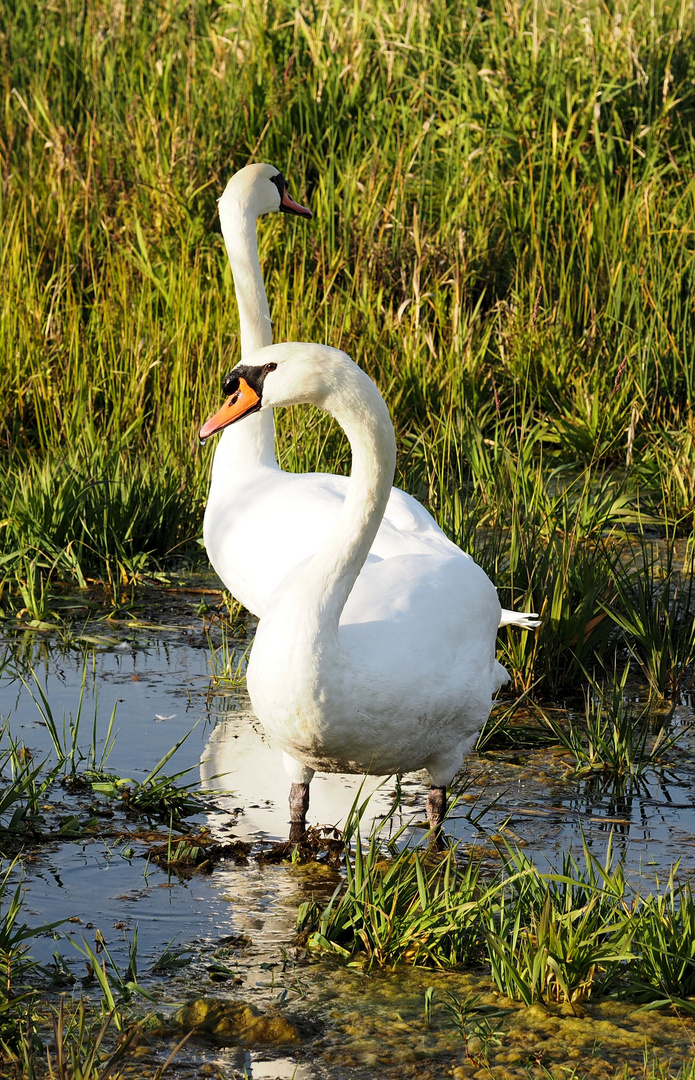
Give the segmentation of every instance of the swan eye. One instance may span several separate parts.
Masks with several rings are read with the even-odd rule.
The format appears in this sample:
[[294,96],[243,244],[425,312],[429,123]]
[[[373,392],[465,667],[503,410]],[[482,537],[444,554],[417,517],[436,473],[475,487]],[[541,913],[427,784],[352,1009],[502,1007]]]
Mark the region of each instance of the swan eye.
[[264,373],[268,373],[274,371],[277,367],[277,363],[272,362],[264,365]]
[[276,187],[282,203],[283,194],[287,186],[287,182],[282,174],[279,173],[270,178],[270,182]]

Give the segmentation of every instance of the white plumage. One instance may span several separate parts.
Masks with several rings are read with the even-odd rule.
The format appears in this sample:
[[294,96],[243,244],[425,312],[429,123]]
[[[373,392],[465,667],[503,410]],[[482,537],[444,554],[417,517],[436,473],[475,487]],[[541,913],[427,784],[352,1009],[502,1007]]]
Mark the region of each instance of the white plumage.
[[[279,585],[294,568],[323,545],[341,512],[348,488],[348,478],[323,473],[297,474],[280,471],[275,456],[273,412],[266,407],[223,431],[215,454],[210,491],[204,519],[204,541],[212,565],[230,592],[254,614],[261,616]],[[289,198],[284,178],[269,164],[249,165],[231,178],[219,203],[220,222],[232,270],[239,309],[242,359],[272,342],[272,328],[257,248],[256,221],[260,215],[282,209],[309,217],[310,213]],[[434,554],[470,559],[449,540],[430,515],[416,500],[397,488],[391,488],[383,519],[373,540],[372,555],[383,560],[398,555]],[[500,624],[536,625],[534,615],[503,611]]]
[[[352,449],[352,472],[337,515],[323,533],[319,550],[284,577],[265,604],[250,657],[247,680],[254,711],[284,753],[292,785],[306,788],[303,808],[295,798],[293,826],[302,826],[313,770],[385,774],[425,768],[439,792],[452,780],[490,711],[493,695],[508,677],[495,658],[495,642],[501,611],[495,587],[473,560],[448,541],[438,549],[405,552],[373,544],[390,498],[396,453],[394,432],[386,406],[372,380],[343,353],[322,345],[291,343],[267,347],[248,357],[225,379],[231,394],[225,406],[200,432],[205,438],[228,423],[233,431],[276,407],[307,402],[330,412],[346,432]],[[285,545],[285,536],[268,515],[264,551]],[[441,817],[441,797],[429,816],[435,827]]]

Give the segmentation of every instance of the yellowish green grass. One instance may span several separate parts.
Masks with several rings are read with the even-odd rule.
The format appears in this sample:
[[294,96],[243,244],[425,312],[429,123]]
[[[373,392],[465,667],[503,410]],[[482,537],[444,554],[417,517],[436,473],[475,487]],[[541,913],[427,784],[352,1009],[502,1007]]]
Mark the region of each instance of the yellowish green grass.
[[[630,551],[616,562],[626,528],[673,543],[692,535],[695,488],[693,445],[695,187],[693,4],[623,0],[607,7],[588,1],[550,6],[543,2],[347,4],[340,0],[267,5],[64,2],[50,7],[0,2],[0,274],[0,354],[3,358],[0,415],[0,604],[6,616],[50,620],[57,582],[103,581],[111,610],[127,603],[129,582],[201,556],[198,544],[210,456],[196,445],[197,426],[219,400],[221,374],[238,358],[238,318],[214,204],[230,174],[250,160],[272,160],[316,214],[312,224],[267,218],[261,225],[261,253],[277,338],[320,340],[345,349],[375,377],[391,405],[400,442],[399,481],[428,505],[446,530],[477,555],[499,585],[504,603],[543,610],[544,629],[500,644],[517,686],[557,691],[582,680],[582,665],[611,664],[616,651],[630,643],[657,695],[688,684],[693,641],[671,635],[666,663],[654,657],[653,637],[682,614],[679,560],[670,565],[667,604],[641,637],[631,610],[642,603]],[[302,409],[280,421],[279,453],[288,469],[347,468],[343,438],[322,418]]]

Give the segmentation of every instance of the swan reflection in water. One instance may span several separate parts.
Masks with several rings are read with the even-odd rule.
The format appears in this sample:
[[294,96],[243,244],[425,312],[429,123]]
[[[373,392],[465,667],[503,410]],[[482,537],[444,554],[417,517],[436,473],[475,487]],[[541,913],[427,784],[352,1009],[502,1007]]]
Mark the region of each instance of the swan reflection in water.
[[[221,811],[210,815],[213,827],[229,826],[229,810],[242,809],[233,826],[234,835],[242,839],[286,840],[288,827],[287,780],[281,751],[275,747],[260,723],[249,709],[232,713],[217,723],[201,756],[200,771],[202,788],[211,791],[223,791]],[[312,785],[310,824],[343,827],[354,802],[359,797],[359,804],[370,798],[359,828],[365,837],[374,823],[387,815],[393,806],[395,778],[332,773],[316,775]],[[403,780],[404,804],[393,826],[398,827],[415,814],[424,821],[421,779],[414,775]]]

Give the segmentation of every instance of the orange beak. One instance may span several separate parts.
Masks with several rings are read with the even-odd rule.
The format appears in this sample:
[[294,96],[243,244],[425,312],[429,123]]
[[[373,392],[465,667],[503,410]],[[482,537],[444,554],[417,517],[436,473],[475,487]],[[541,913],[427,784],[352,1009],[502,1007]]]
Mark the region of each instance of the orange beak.
[[205,442],[209,437],[225,428],[248,413],[256,411],[260,408],[260,397],[243,378],[239,378],[238,388],[226,401],[222,407],[216,414],[206,421],[200,430],[199,435],[201,443]]
[[310,219],[313,217],[311,210],[297,203],[290,195],[286,185],[281,196],[281,201],[280,210],[283,212],[298,215]]

